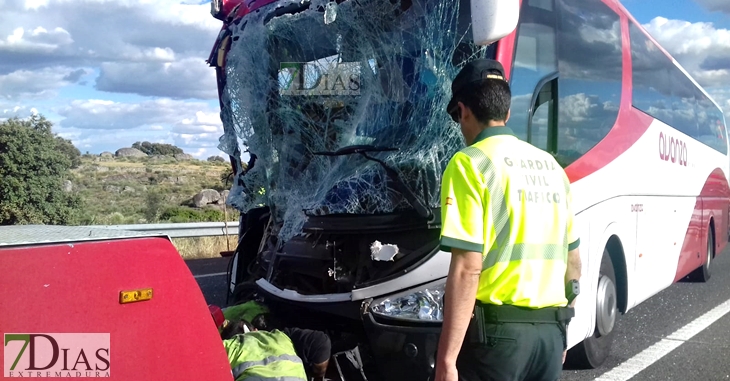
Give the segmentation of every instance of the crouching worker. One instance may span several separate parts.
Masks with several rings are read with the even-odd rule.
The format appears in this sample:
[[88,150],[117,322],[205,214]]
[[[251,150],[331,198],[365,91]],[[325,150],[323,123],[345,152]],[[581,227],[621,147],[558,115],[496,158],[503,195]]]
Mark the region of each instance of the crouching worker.
[[236,381],[270,378],[290,381],[311,379],[318,380],[323,380],[327,369],[331,348],[331,344],[327,335],[322,332],[295,328],[274,329],[270,331],[258,330],[248,323],[242,320],[228,322],[222,330],[221,335],[232,369],[233,374]]

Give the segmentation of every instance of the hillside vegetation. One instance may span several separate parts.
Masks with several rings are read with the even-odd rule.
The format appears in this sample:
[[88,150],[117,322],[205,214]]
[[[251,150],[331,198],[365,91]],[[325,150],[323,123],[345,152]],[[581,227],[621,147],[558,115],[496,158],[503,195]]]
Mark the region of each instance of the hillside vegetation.
[[[200,208],[194,206],[193,197],[204,189],[212,189],[224,193],[230,186],[230,164],[224,160],[214,159],[203,161],[192,159],[178,160],[171,156],[135,157],[109,157],[82,155],[79,166],[71,171],[71,192],[79,196],[83,203],[78,224],[85,225],[153,223],[210,222],[236,221],[240,215],[235,209],[225,206],[225,199]],[[209,258],[219,256],[221,252],[233,250],[237,243],[237,229],[231,229],[228,237],[206,237],[183,239],[173,239],[173,243],[184,259]]]
[[[231,178],[230,164],[222,157],[212,156],[203,161],[183,152],[181,148],[169,144],[145,142],[136,142],[130,147],[122,147],[114,153],[106,152],[98,155],[88,154],[82,155],[72,142],[54,133],[52,123],[40,114],[26,119],[12,118],[0,121],[0,218],[0,225],[39,224],[62,225],[105,225],[151,223],[211,222],[236,221],[239,217],[238,213],[225,205]],[[174,243],[184,258],[212,257],[235,248],[237,231],[233,229],[228,237],[207,237],[188,239],[173,239]]]
[[223,200],[218,203],[199,208],[195,207],[192,201],[194,196],[204,189],[212,189],[222,192],[230,187],[230,165],[224,161],[178,160],[170,156],[136,157],[110,157],[83,155],[79,166],[72,170],[70,190],[85,202],[78,223],[82,225],[152,223],[161,222],[190,222],[223,221],[226,213],[229,221],[237,219],[239,215],[231,208],[224,208]]

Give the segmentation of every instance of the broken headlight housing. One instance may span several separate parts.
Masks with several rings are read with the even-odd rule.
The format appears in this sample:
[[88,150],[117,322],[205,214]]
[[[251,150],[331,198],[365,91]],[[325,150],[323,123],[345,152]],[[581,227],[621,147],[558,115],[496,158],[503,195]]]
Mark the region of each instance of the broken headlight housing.
[[411,290],[373,301],[370,308],[373,313],[380,316],[400,320],[405,320],[421,322],[429,321],[432,322],[442,322],[443,318],[443,298],[445,290],[446,277],[439,280]]

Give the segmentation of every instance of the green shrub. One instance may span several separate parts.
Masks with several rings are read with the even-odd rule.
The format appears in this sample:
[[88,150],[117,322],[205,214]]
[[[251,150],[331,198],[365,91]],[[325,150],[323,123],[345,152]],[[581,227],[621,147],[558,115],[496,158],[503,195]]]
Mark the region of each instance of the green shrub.
[[159,219],[161,221],[177,223],[190,222],[209,222],[224,221],[224,214],[222,211],[213,209],[204,209],[202,210],[189,208],[182,206],[176,206],[174,207],[166,208],[160,215]]

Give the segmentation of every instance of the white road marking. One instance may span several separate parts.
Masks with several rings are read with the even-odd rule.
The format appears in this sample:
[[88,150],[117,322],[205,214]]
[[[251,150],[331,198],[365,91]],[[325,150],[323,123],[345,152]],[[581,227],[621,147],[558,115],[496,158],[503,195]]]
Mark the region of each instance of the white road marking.
[[681,345],[725,315],[730,311],[730,300],[727,300],[703,315],[636,355],[630,359],[595,379],[597,381],[625,381],[630,379]]
[[227,275],[227,272],[219,272],[221,273],[217,273],[198,275],[197,275],[193,277],[197,279],[202,278],[213,277],[218,276]]

